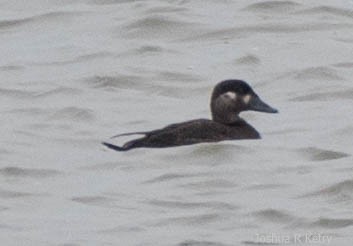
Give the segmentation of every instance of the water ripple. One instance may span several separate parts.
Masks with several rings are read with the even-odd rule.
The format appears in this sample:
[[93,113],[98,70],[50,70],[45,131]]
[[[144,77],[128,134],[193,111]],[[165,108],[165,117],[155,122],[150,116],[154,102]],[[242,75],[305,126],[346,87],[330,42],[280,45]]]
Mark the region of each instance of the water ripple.
[[183,216],[175,217],[164,219],[156,224],[156,226],[177,225],[187,226],[204,225],[215,222],[220,220],[224,217],[216,213],[207,213],[205,214],[197,215]]
[[128,3],[141,2],[144,0],[90,0],[91,5],[92,4],[99,5],[112,5],[117,4]]
[[142,78],[138,76],[120,75],[116,75],[118,76],[96,76],[86,79],[87,83],[91,84],[92,85],[96,88],[120,88],[124,89],[131,88],[137,88],[144,87],[143,78]]
[[83,108],[75,107],[65,107],[65,108],[57,110],[50,118],[52,120],[60,120],[60,121],[64,119],[71,120],[76,120],[83,121],[85,122],[94,120],[95,118],[94,114],[92,110]]
[[301,33],[317,31],[340,30],[353,28],[353,24],[339,24],[325,23],[322,22],[318,23],[309,23],[304,26],[300,24],[270,23],[253,25],[246,25],[238,27],[221,29],[215,31],[211,31],[201,34],[195,34],[191,36],[186,38],[181,38],[177,40],[182,41],[197,41],[201,40],[203,41],[211,39],[211,40],[215,39],[217,40],[221,37],[227,37],[227,39],[235,38],[241,36],[253,34],[276,33],[282,33],[286,34],[295,33]]
[[233,210],[239,208],[228,203],[222,202],[209,201],[207,202],[186,202],[176,201],[156,200],[152,200],[147,202],[148,204],[156,206],[168,208],[187,209],[194,209],[207,208],[221,210],[221,211],[228,210]]
[[348,99],[352,100],[353,98],[353,89],[345,89],[347,90],[337,91],[325,92],[317,93],[319,92],[313,93],[308,94],[310,95],[298,96],[290,99],[290,101],[297,101],[301,102],[306,101],[328,101],[335,100]]
[[330,67],[320,66],[322,67],[318,67],[306,68],[300,71],[296,71],[295,78],[299,80],[339,80],[344,80],[335,69],[329,68]]
[[330,6],[317,6],[319,7],[315,7],[299,11],[297,13],[303,15],[301,14],[310,15],[316,14],[321,15],[326,15],[328,14],[332,16],[341,17],[346,17],[353,18],[353,11],[348,9],[344,9],[336,7]]
[[84,13],[85,12],[72,12],[58,11],[56,12],[52,12],[44,14],[34,16],[20,19],[8,20],[4,20],[0,21],[0,30],[4,30],[21,26],[28,24],[46,23],[49,21],[56,20],[61,21],[66,19],[69,17],[75,17],[80,15]]
[[14,89],[10,89],[0,88],[0,95],[3,96],[16,98],[21,99],[26,99],[35,97],[35,95],[36,93],[24,90]]
[[205,241],[191,240],[187,240],[182,242],[176,245],[179,246],[228,246],[228,244],[224,244],[219,242]]
[[17,71],[24,70],[25,68],[24,66],[16,65],[3,65],[5,66],[0,66],[0,71]]
[[252,215],[262,220],[279,223],[289,223],[293,221],[299,219],[292,215],[291,215],[287,212],[282,211],[274,209],[267,209],[258,211],[252,213]]
[[353,225],[353,219],[340,219],[324,218],[320,218],[318,219],[312,223],[311,222],[311,226],[330,229],[335,229],[348,227]]
[[350,156],[349,154],[342,152],[340,152],[329,150],[320,149],[315,147],[309,147],[307,148],[302,148],[298,149],[298,153],[307,158],[308,160],[313,161],[322,161],[339,159],[344,158]]
[[277,14],[280,13],[287,12],[293,10],[294,10],[301,5],[297,3],[292,1],[262,1],[258,3],[251,4],[244,8],[244,10],[257,11],[262,12],[264,11],[269,12],[273,12]]
[[346,201],[352,201],[353,199],[353,180],[347,180],[333,184],[330,186],[326,188],[320,189],[314,192],[312,192],[301,197],[304,197],[302,198],[311,197],[319,197],[333,199],[331,200],[339,202]]
[[[125,31],[123,35],[128,38],[159,38],[163,37],[167,38],[171,38],[173,37],[178,38],[187,34],[192,34],[195,30],[199,29],[201,25],[199,24],[178,20],[173,19],[170,17],[159,15],[153,15],[155,16],[150,16],[139,19],[130,23],[125,26]],[[118,30],[119,35],[122,35],[121,30]]]
[[104,196],[82,196],[78,197],[73,197],[71,200],[76,202],[88,205],[99,206],[107,207],[111,207],[115,206],[115,202],[116,202],[114,199],[108,198]]
[[145,11],[146,13],[153,14],[164,14],[169,12],[170,13],[175,13],[188,11],[188,9],[183,7],[167,6],[163,6],[165,7],[154,7]]
[[8,177],[24,177],[39,178],[43,178],[56,176],[62,173],[56,170],[48,169],[32,169],[28,168],[12,167],[2,167],[4,168],[0,168],[0,175],[2,175]]
[[8,198],[12,199],[15,198],[19,198],[31,196],[34,196],[34,194],[26,192],[22,192],[14,191],[4,190],[0,189],[0,198],[4,198],[4,199]]
[[168,173],[161,175],[154,178],[148,180],[143,183],[150,184],[164,182],[169,182],[174,180],[178,180],[193,177],[198,176],[200,176],[196,174],[178,173]]
[[259,65],[261,61],[260,60],[256,55],[252,55],[250,54],[245,56],[244,56],[237,59],[235,61],[236,64],[245,65]]

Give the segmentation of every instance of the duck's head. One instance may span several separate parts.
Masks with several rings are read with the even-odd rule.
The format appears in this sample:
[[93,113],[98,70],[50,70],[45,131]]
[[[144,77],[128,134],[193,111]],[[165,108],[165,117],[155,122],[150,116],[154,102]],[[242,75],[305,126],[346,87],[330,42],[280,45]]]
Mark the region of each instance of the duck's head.
[[224,124],[231,124],[239,121],[239,113],[243,111],[251,110],[269,113],[276,113],[279,111],[277,109],[273,108],[262,101],[260,98],[247,83],[241,80],[226,80],[217,84],[214,89],[211,98],[211,107],[212,117],[214,121]]

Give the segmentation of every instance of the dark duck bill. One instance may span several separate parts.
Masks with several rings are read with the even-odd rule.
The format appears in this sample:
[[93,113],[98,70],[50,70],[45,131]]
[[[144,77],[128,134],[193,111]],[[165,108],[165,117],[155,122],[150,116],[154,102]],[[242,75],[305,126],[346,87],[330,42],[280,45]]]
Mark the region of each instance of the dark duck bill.
[[278,113],[278,110],[270,106],[264,102],[256,95],[257,96],[252,96],[249,101],[248,106],[249,104],[249,110],[262,112],[271,113]]
[[118,151],[124,151],[136,148],[161,148],[195,144],[205,142],[215,142],[227,140],[256,139],[261,138],[259,133],[238,115],[243,111],[250,110],[271,113],[278,113],[278,110],[263,102],[260,98],[247,83],[241,80],[226,80],[217,84],[213,90],[210,103],[212,116],[212,120],[206,119],[198,119],[180,123],[169,125],[161,129],[145,132],[126,133],[117,135],[112,138],[142,133],[143,137],[129,141],[122,146],[118,146],[110,143],[102,142],[106,147]]

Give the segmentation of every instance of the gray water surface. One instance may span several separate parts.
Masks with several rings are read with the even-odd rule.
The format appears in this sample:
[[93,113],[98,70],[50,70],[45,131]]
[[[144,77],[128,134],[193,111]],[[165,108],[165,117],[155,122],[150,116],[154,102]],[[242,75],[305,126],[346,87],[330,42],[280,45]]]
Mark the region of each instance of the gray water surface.
[[[309,1],[299,0],[287,1],[173,0],[167,1],[67,0],[3,1],[0,5],[0,106],[1,113],[0,178],[0,237],[2,245],[113,245],[160,246],[299,245],[352,245],[353,217],[353,148],[352,104],[353,94],[353,1]],[[262,140],[229,141],[163,149],[138,149],[122,153],[104,149],[99,143],[118,133],[156,129],[169,124],[197,118],[209,118],[209,96],[216,83],[229,77],[247,80],[264,100],[281,111],[278,115],[247,112],[241,115],[262,134]]]

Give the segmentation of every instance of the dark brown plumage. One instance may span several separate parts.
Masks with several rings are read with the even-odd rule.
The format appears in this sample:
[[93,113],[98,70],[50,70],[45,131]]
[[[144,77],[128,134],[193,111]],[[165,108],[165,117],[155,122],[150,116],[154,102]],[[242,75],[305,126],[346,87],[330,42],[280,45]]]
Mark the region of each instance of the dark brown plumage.
[[146,147],[153,148],[160,148],[177,146],[194,144],[204,142],[216,142],[226,140],[255,139],[260,138],[260,134],[249,124],[239,117],[239,113],[246,110],[252,110],[271,113],[277,113],[278,111],[263,102],[255,93],[248,84],[240,80],[228,80],[218,83],[213,91],[211,98],[211,104],[212,120],[204,119],[198,119],[180,123],[169,125],[163,128],[147,132],[137,132],[117,135],[116,137],[137,134],[142,134],[146,136],[132,140],[124,144],[122,147],[104,142],[102,143],[109,148],[119,151],[124,151],[136,148]]

